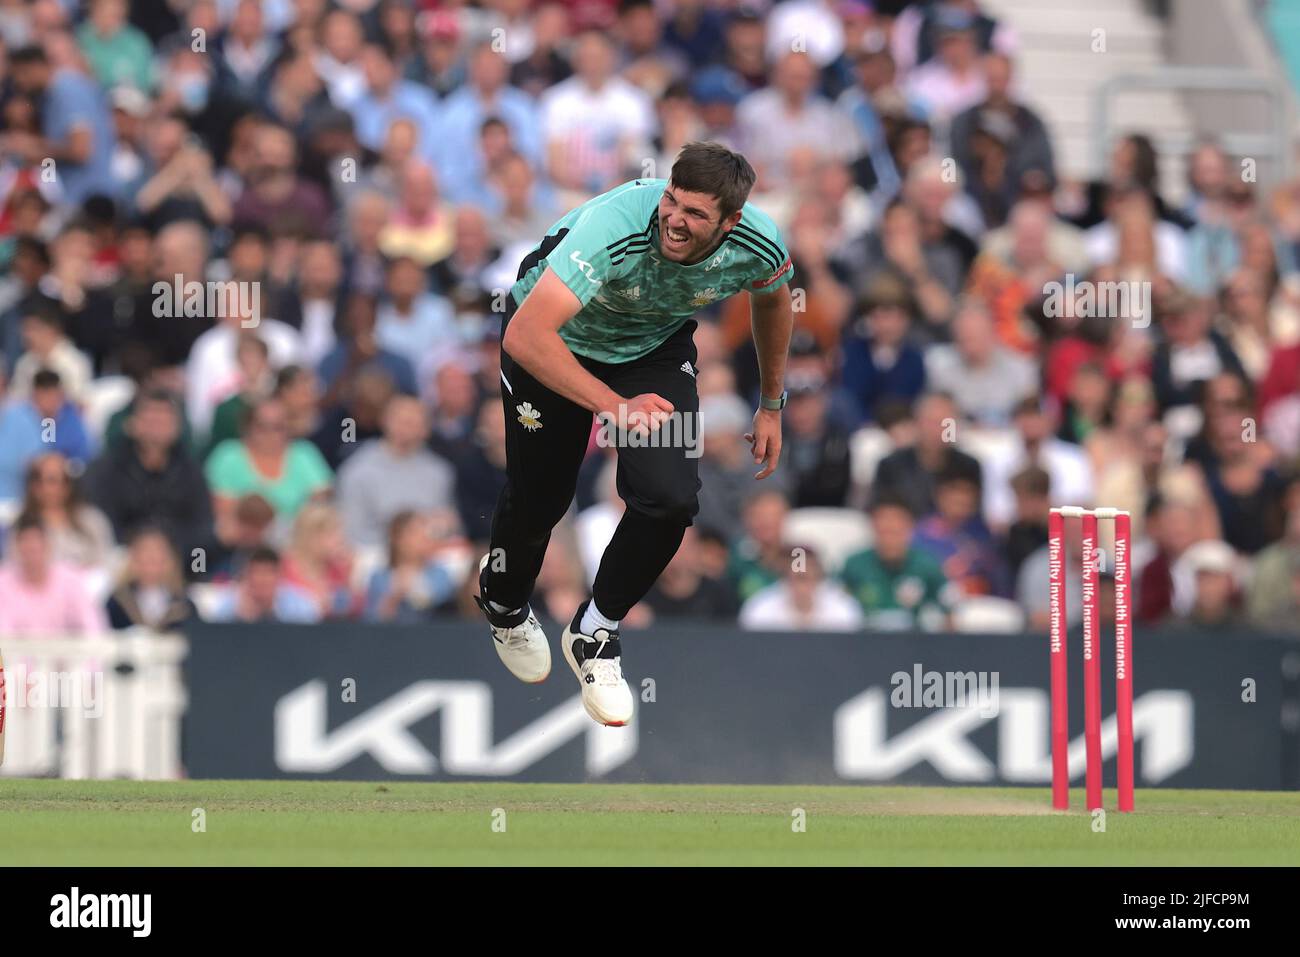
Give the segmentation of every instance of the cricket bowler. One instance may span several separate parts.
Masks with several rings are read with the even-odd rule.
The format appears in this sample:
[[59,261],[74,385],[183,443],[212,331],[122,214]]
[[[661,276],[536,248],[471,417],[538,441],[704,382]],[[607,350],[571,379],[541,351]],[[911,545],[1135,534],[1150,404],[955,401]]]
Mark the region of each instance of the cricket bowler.
[[562,653],[578,679],[586,712],[603,725],[622,726],[633,716],[633,697],[621,671],[620,621],[650,589],[680,545],[698,510],[698,451],[683,441],[643,441],[676,426],[673,436],[699,435],[680,425],[698,414],[694,312],[745,289],[751,293],[753,334],[761,376],[761,397],[748,440],[761,481],[776,470],[781,450],[781,412],[786,402],[783,380],[793,320],[788,284],[794,268],[773,220],[747,202],[756,175],[746,158],[716,143],[691,143],[680,151],[668,179],[635,179],[590,200],[562,217],[522,263],[503,317],[501,372],[506,424],[507,479],[493,515],[490,552],[481,560],[479,605],[488,619],[497,653],[511,673],[528,684],[545,680],[551,669],[550,646],[529,602],[552,531],[570,507],[596,415],[617,435],[617,491],[627,507],[601,561],[590,593],[562,634]]

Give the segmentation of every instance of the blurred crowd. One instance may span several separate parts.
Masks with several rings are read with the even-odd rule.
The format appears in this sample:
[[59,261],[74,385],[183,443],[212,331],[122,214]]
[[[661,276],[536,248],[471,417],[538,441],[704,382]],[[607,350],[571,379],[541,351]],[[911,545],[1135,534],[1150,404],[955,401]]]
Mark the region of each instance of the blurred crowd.
[[[477,4],[415,0],[0,0],[0,346],[4,399],[0,412],[0,634],[176,627],[188,620],[419,622],[472,613],[471,589],[504,473],[504,414],[499,379],[500,311],[521,259],[565,209],[634,176],[665,176],[683,143],[713,139],[745,152],[759,175],[752,201],[780,224],[795,263],[795,314],[781,470],[759,484],[745,442],[759,383],[744,295],[701,312],[697,336],[702,439],[700,515],[670,566],[626,626],[679,617],[794,629],[1046,627],[1048,508],[1060,504],[1125,508],[1133,514],[1136,621],[1297,630],[1300,608],[1300,180],[1262,188],[1210,137],[1197,143],[1176,191],[1160,179],[1157,148],[1138,131],[1116,141],[1105,174],[1088,183],[1062,177],[1044,120],[1023,102],[1015,33],[970,0],[481,0]],[[540,612],[565,621],[582,599],[620,514],[610,451],[593,437],[574,509],[552,538],[534,602]],[[190,286],[233,282],[256,293],[217,305]],[[1070,613],[1077,620],[1078,529],[1070,529]],[[1098,290],[1134,290],[1118,307]]]

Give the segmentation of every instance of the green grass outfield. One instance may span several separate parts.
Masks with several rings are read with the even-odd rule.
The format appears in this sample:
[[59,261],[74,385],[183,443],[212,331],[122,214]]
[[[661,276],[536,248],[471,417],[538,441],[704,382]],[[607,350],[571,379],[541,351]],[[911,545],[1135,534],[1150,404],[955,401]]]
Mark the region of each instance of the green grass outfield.
[[[1300,865],[1300,794],[1206,791],[1139,791],[1137,814],[1107,813],[1105,833],[1096,833],[1076,791],[1071,812],[1051,812],[1047,789],[878,787],[571,785],[500,783],[407,783],[219,781],[152,782],[0,780],[0,857],[6,865],[876,865],[994,864],[1149,865]],[[206,833],[194,833],[190,822],[197,807],[206,813]],[[794,809],[806,811],[806,832],[792,831]],[[495,809],[504,810],[505,832],[493,831]]]

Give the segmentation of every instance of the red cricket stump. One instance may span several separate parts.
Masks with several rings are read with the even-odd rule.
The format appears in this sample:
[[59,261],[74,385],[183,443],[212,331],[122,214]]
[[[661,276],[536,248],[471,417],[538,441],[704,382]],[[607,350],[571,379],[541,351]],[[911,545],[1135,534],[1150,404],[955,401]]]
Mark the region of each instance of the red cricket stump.
[[1069,808],[1069,795],[1068,747],[1069,743],[1067,626],[1065,591],[1065,569],[1063,552],[1064,518],[1061,512],[1054,509],[1050,512],[1048,529],[1050,609],[1049,628],[1051,648],[1050,655],[1050,668],[1052,783],[1053,808],[1062,810]]
[[1081,536],[1082,552],[1081,599],[1083,615],[1084,702],[1086,767],[1086,806],[1089,811],[1102,807],[1100,670],[1098,604],[1098,530],[1097,517],[1095,511],[1086,511],[1082,518]]
[[1099,521],[1111,520],[1114,528],[1114,550],[1117,755],[1118,806],[1121,811],[1134,810],[1134,747],[1133,730],[1131,576],[1131,525],[1129,512],[1112,508],[1086,509],[1070,505],[1050,509],[1048,524],[1050,675],[1051,702],[1052,796],[1054,809],[1069,809],[1068,641],[1068,619],[1066,595],[1066,519],[1080,519],[1082,618],[1084,665],[1084,739],[1086,759],[1086,806],[1090,811],[1103,807],[1099,593],[1100,561]]
[[1131,541],[1130,518],[1128,512],[1118,512],[1114,521],[1115,537],[1114,550],[1116,709],[1118,738],[1117,771],[1118,808],[1122,812],[1131,812],[1134,808],[1134,763],[1132,661],[1132,626],[1130,606],[1131,581],[1130,574],[1130,553]]

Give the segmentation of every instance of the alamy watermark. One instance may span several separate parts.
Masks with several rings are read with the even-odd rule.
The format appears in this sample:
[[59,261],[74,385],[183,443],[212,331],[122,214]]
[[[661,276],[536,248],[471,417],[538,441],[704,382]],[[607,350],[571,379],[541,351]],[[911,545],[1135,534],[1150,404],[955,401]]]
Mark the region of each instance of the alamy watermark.
[[1147,281],[1104,281],[1076,280],[1074,273],[1067,273],[1064,283],[1055,280],[1045,283],[1043,289],[1044,298],[1043,311],[1047,318],[1070,316],[1077,318],[1107,318],[1129,320],[1135,328],[1145,328],[1150,325],[1152,316],[1152,284]]
[[261,317],[261,299],[260,282],[185,280],[182,274],[176,274],[171,282],[161,280],[154,283],[152,289],[154,299],[152,312],[155,318],[220,318],[239,316],[242,328],[257,328]]
[[999,672],[983,672],[925,671],[921,663],[915,663],[911,672],[901,671],[893,673],[890,680],[893,690],[890,695],[891,706],[895,708],[976,708],[982,717],[995,717],[999,709]]
[[74,709],[82,711],[87,718],[98,719],[104,714],[103,671],[48,671],[30,668],[21,662],[7,669],[4,683],[0,688],[0,694],[4,695],[6,708],[25,709],[51,708],[58,709]]
[[699,458],[703,452],[700,436],[698,412],[651,413],[638,409],[629,410],[627,404],[620,404],[615,411],[598,414],[600,424],[596,434],[596,444],[603,448],[682,448],[686,458]]

